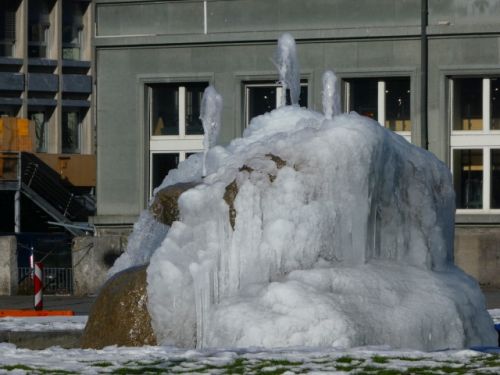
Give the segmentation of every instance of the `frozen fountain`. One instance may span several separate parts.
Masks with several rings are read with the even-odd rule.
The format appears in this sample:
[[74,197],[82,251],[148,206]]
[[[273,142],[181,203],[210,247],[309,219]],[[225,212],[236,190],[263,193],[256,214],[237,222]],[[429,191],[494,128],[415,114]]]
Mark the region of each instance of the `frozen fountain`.
[[[283,107],[253,119],[242,138],[233,140],[227,147],[215,146],[212,135],[208,136],[204,155],[193,155],[167,176],[159,190],[180,183],[196,181],[198,185],[184,192],[178,199],[179,220],[172,223],[168,231],[163,227],[149,231],[141,247],[134,241],[112,272],[149,261],[147,272],[148,309],[158,342],[183,347],[227,347],[342,346],[382,345],[429,350],[495,344],[496,334],[477,283],[453,264],[454,212],[454,195],[449,168],[430,153],[409,143],[372,120],[354,113],[341,115],[335,74],[328,72],[323,77],[323,114],[292,105]],[[293,38],[286,33],[279,41],[277,65],[283,87],[290,90],[292,104],[298,103],[300,80]],[[217,134],[221,105],[220,98],[213,91],[204,99],[203,122],[207,134]],[[145,213],[134,229],[133,239],[141,239],[152,217]]]

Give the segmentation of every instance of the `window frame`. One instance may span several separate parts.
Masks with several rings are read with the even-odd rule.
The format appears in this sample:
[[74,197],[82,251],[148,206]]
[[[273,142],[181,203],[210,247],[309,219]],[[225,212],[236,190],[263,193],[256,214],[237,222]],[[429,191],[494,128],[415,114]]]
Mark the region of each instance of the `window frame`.
[[[145,192],[146,204],[151,198],[156,187],[153,184],[153,154],[161,154],[170,153],[179,155],[179,163],[183,161],[187,158],[186,154],[202,152],[204,134],[200,134],[192,135],[186,134],[186,104],[185,85],[190,84],[205,84],[209,85],[213,84],[213,75],[201,74],[197,77],[194,73],[193,76],[165,77],[164,78],[152,77],[139,77],[139,84],[144,96],[143,106],[145,137],[144,141],[145,153],[144,170]],[[179,108],[183,104],[184,111],[179,110],[179,135],[153,135],[153,89],[155,85],[163,85],[161,84],[177,85],[179,91],[183,91],[183,95],[179,94]],[[183,90],[179,89],[184,86]]]
[[[482,186],[482,208],[475,209],[471,208],[456,208],[456,214],[500,214],[500,208],[491,208],[491,151],[495,149],[500,150],[500,130],[491,130],[491,78],[500,76],[498,74],[481,74],[477,75],[455,74],[447,76],[448,106],[449,149],[450,165],[451,172],[453,175],[454,157],[454,150],[461,150],[478,149],[482,150],[483,157]],[[476,78],[482,80],[482,130],[454,130],[454,113],[455,109],[454,102],[454,81],[468,78]]]

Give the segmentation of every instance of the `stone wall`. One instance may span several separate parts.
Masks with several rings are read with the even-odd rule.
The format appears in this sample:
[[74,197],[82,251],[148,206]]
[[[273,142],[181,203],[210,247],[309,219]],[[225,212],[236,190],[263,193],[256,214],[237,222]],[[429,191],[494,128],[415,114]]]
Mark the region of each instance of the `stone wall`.
[[500,288],[500,228],[497,227],[457,226],[455,231],[455,263],[467,273],[472,276],[483,286]]
[[15,236],[0,236],[0,295],[13,295],[17,294],[18,278],[17,253],[17,242]]
[[100,237],[75,237],[73,242],[72,253],[73,275],[73,283],[74,295],[80,296],[96,294],[107,279],[107,272],[119,255],[125,250],[127,241],[127,235],[107,235]]

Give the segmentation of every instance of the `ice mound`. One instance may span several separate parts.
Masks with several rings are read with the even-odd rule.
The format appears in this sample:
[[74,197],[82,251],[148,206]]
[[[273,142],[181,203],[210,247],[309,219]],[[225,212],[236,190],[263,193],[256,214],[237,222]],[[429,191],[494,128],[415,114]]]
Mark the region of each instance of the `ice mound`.
[[[294,106],[286,106],[252,120],[242,139],[233,140],[227,147],[215,146],[206,155],[206,176],[199,185],[185,192],[179,199],[180,221],[174,222],[159,247],[143,250],[152,255],[148,271],[149,312],[159,342],[185,347],[213,347],[354,346],[383,344],[392,346],[428,350],[496,344],[496,334],[477,283],[453,265],[454,195],[449,169],[429,152],[415,146],[371,120],[353,113],[335,116],[331,120],[319,113]],[[202,164],[199,155],[190,158],[167,176],[162,187],[186,180],[201,180]],[[150,234],[149,246],[156,247],[157,237]]]

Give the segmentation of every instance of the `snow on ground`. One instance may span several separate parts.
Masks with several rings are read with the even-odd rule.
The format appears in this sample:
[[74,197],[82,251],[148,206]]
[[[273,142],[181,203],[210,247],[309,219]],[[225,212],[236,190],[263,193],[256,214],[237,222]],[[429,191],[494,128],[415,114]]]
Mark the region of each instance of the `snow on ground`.
[[496,308],[498,309],[492,309],[488,310],[488,311],[493,319],[494,323],[496,324],[500,324],[500,308]]
[[127,374],[132,373],[249,374],[296,374],[301,373],[316,374],[323,373],[411,374],[470,373],[495,374],[500,372],[500,354],[486,354],[469,350],[434,352],[430,353],[402,350],[393,350],[383,347],[364,347],[345,350],[335,349],[304,349],[306,348],[265,350],[257,349],[237,349],[197,351],[193,350],[181,350],[165,347],[120,348],[108,347],[102,350],[78,349],[66,350],[56,347],[40,351],[18,349],[12,344],[0,344],[0,373],[14,373],[18,374],[31,373],[54,373],[58,372],[86,374],[115,373]]
[[0,318],[0,331],[48,331],[71,330],[83,330],[88,318],[87,316],[72,316],[68,317],[66,316],[62,317],[54,316],[49,317],[26,317],[26,318],[10,317]]

